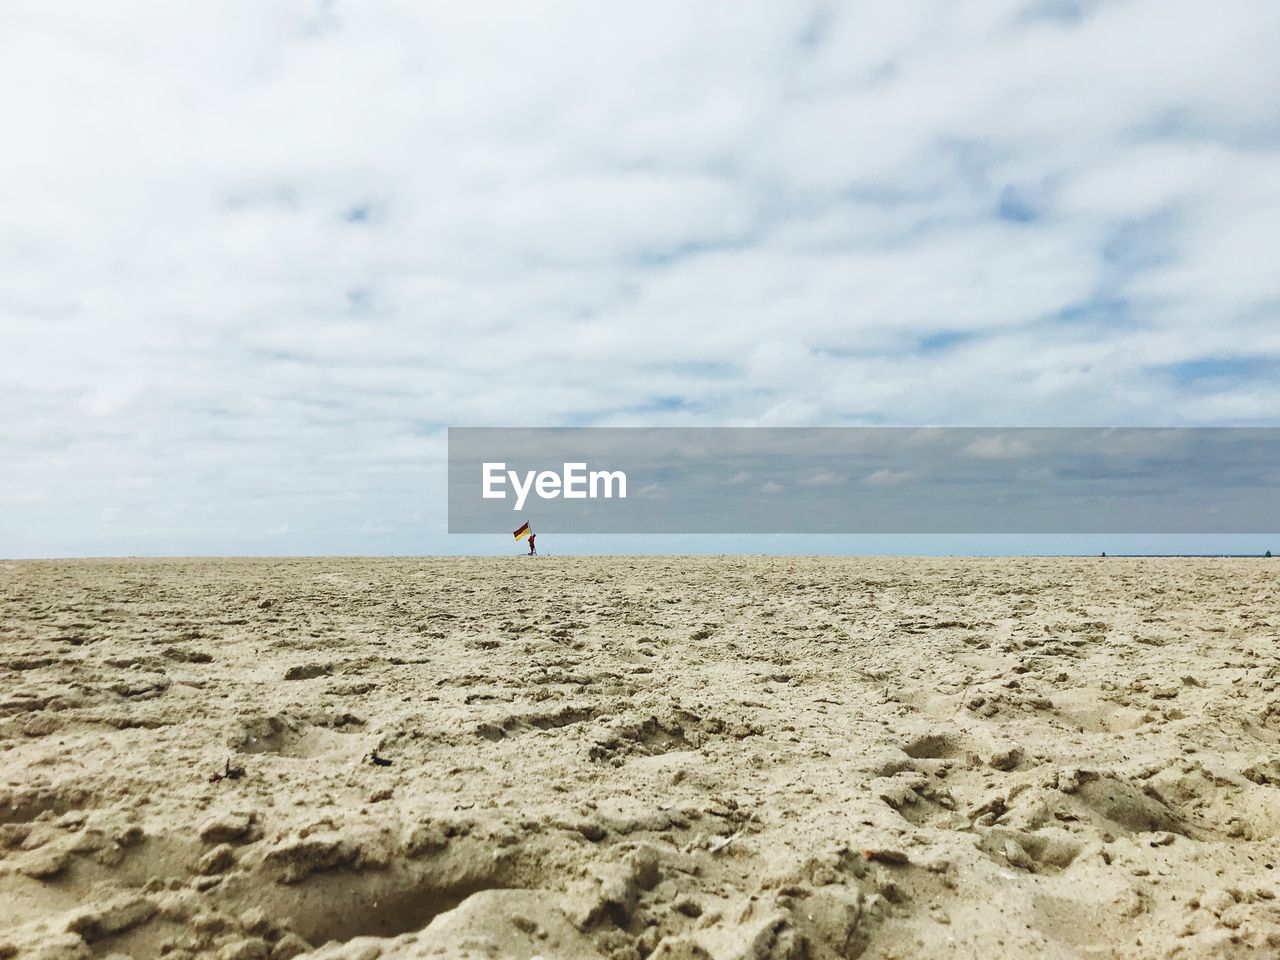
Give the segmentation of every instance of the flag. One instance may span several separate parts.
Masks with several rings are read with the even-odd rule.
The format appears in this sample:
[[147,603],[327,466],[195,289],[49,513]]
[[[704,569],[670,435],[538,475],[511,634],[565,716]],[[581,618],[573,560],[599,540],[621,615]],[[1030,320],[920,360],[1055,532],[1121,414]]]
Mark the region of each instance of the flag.
[[513,532],[513,536],[517,541],[527,536],[530,532],[530,527],[528,522],[526,522]]

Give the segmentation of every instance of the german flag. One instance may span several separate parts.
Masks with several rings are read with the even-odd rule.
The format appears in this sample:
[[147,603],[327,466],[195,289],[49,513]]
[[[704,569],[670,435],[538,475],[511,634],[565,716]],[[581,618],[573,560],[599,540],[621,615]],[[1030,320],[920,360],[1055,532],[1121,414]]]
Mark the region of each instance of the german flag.
[[530,527],[527,521],[512,533],[516,541],[520,540],[530,533]]

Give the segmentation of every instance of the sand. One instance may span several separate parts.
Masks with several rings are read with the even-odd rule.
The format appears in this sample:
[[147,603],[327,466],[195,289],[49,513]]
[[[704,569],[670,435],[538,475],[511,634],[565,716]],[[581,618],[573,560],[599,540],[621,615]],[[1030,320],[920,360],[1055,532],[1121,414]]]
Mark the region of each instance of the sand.
[[0,563],[0,957],[524,957],[639,958],[1280,957],[1276,865],[1280,824],[1279,565],[1261,560],[999,559],[508,559],[128,560]]

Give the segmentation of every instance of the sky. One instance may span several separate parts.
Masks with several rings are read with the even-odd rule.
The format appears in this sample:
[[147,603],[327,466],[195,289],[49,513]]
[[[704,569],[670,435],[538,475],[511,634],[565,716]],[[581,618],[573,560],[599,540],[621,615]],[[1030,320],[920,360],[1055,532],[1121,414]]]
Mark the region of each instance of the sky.
[[[676,2],[501,5],[416,2],[7,0],[0,16],[0,498],[0,555],[509,553],[511,543],[446,534],[445,431],[448,426],[1244,426],[1280,424],[1280,276],[1275,253],[1280,211],[1280,6],[1270,0],[1018,0],[937,3]],[[630,539],[565,542],[564,550],[760,550],[759,542]],[[914,551],[913,542],[788,540],[778,551]],[[1037,540],[1013,549],[1071,549]]]

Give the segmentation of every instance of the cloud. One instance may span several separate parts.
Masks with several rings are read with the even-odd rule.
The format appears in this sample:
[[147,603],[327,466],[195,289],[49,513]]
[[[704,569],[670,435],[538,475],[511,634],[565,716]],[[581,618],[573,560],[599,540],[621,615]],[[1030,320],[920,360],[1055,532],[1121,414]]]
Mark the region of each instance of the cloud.
[[829,470],[821,470],[804,478],[799,482],[804,486],[817,487],[837,485],[842,482],[843,478],[834,472]]
[[1036,468],[1019,468],[1014,475],[1014,480],[1018,483],[1040,483],[1056,479],[1056,474],[1050,467],[1038,467]]
[[897,471],[887,468],[881,468],[865,476],[861,481],[864,485],[879,487],[890,487],[912,482],[918,479],[918,475],[912,471]]
[[964,450],[965,455],[980,459],[996,460],[1021,459],[1032,455],[1035,451],[1033,446],[1026,441],[997,434],[993,435],[984,435],[966,446]]
[[[1280,278],[1268,255],[1280,206],[1280,63],[1270,52],[1280,8],[1263,0],[1233,0],[1212,10],[1189,0],[1118,0],[1074,6],[995,0],[959,5],[664,3],[631,8],[558,1],[502,15],[449,3],[132,3],[126,8],[17,0],[0,11],[0,84],[11,91],[0,169],[0,395],[7,427],[0,439],[0,554],[249,550],[263,529],[285,525],[278,548],[317,552],[444,550],[443,427],[447,425],[1275,424],[1280,385],[1232,367],[1220,378],[1178,378],[1181,364],[1280,359]],[[359,531],[369,514],[396,518],[396,535]]]

